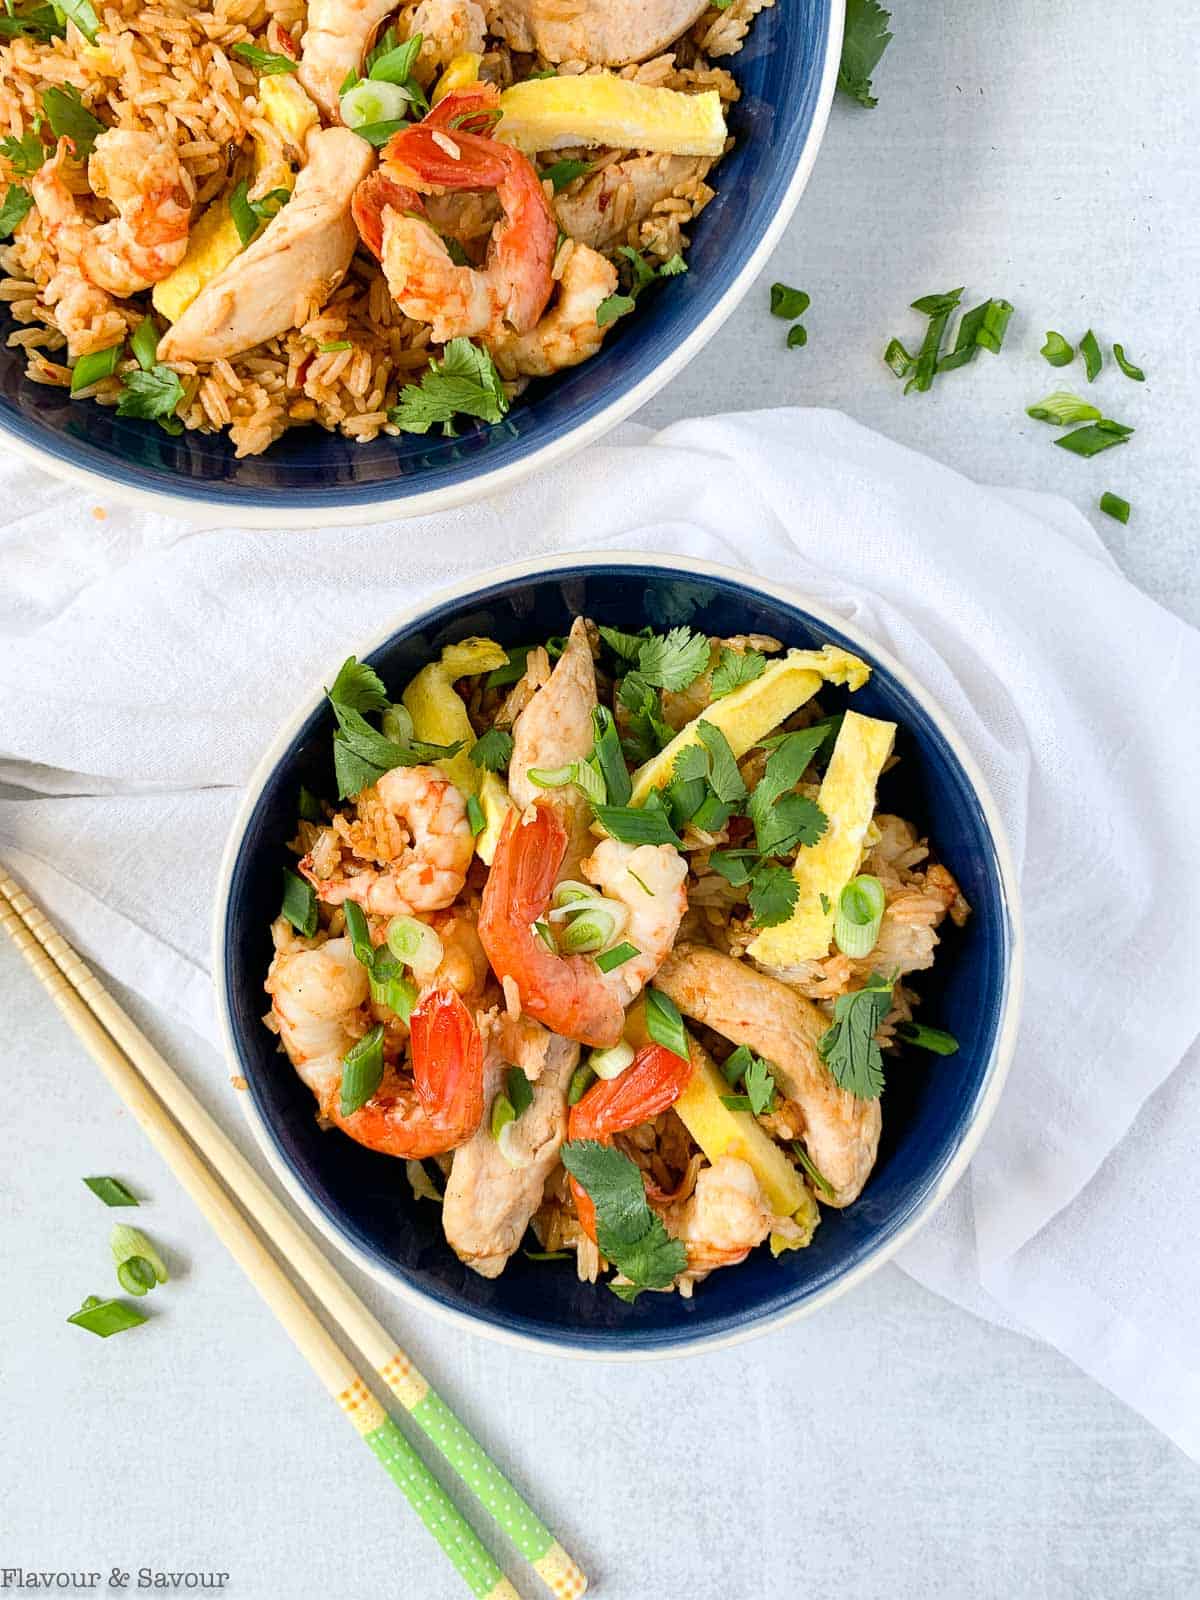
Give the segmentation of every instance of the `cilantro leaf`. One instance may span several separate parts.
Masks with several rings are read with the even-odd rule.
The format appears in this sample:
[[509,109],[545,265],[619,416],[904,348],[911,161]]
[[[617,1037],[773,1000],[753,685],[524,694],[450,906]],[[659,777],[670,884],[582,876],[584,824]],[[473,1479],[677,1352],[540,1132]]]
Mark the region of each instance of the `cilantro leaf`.
[[241,180],[229,196],[229,208],[242,245],[246,247],[252,242],[266,223],[273,219],[283,205],[291,199],[291,191],[285,188],[277,188],[257,199],[249,199],[247,180]]
[[637,671],[630,671],[620,682],[616,696],[627,713],[622,744],[629,757],[639,765],[670,744],[675,732],[664,722],[659,694]]
[[749,883],[752,875],[756,852],[751,850],[738,851],[712,851],[709,857],[709,866],[734,887],[742,887]]
[[10,185],[5,192],[3,200],[0,204],[0,240],[9,238],[15,229],[30,211],[33,205],[32,197],[27,191],[16,185]]
[[626,259],[631,271],[630,297],[635,301],[645,289],[660,278],[676,276],[688,272],[688,266],[679,252],[657,266],[630,245],[618,247],[617,253]]
[[410,739],[400,742],[389,738],[371,726],[362,714],[364,710],[390,710],[384,685],[372,668],[350,656],[340,669],[332,687],[326,691],[338,724],[334,737],[334,763],[340,799],[356,795],[394,767],[416,765],[454,755],[462,746],[463,740],[444,746]]
[[381,679],[373,668],[351,656],[342,664],[332,686],[325,691],[331,701],[361,712],[388,709],[389,697]]
[[56,138],[65,137],[73,141],[75,159],[83,163],[91,154],[97,137],[105,131],[105,126],[82,102],[80,91],[70,84],[61,87],[53,86],[43,90],[42,101],[44,113]]
[[674,627],[665,635],[653,635],[641,644],[638,659],[638,669],[643,680],[653,686],[677,692],[687,688],[707,667],[710,654],[709,638],[686,627]]
[[641,1172],[634,1162],[615,1148],[587,1140],[564,1143],[559,1154],[565,1167],[583,1188],[595,1206],[597,1242],[600,1249],[621,1275],[629,1279],[628,1285],[612,1285],[614,1294],[631,1303],[643,1289],[667,1288],[687,1266],[687,1252],[682,1241],[671,1239],[647,1202]]
[[177,374],[168,366],[156,365],[148,371],[136,370],[126,374],[122,380],[122,390],[116,407],[118,415],[159,421],[172,418],[184,397],[183,386]]
[[755,1115],[762,1115],[769,1111],[775,1096],[775,1080],[766,1062],[755,1055],[744,1075],[745,1089],[751,1105],[751,1109]]
[[786,735],[774,744],[761,777],[747,803],[747,813],[755,826],[756,842],[761,855],[782,854],[799,844],[814,844],[826,830],[827,819],[814,801],[791,793],[823,743],[827,730],[820,725]]
[[506,767],[511,759],[514,746],[513,736],[505,730],[494,727],[485,732],[470,750],[469,758],[473,764],[487,771],[499,771]]
[[389,420],[404,432],[423,434],[436,424],[442,424],[447,435],[453,432],[452,419],[461,414],[495,424],[502,420],[509,407],[509,400],[490,354],[466,338],[455,338],[446,345],[441,361],[433,360],[419,383],[406,385],[400,392],[397,405],[389,411]]
[[748,899],[755,926],[772,927],[782,924],[789,919],[798,897],[798,885],[790,870],[780,865],[769,864],[758,867],[751,876]]
[[65,36],[65,19],[52,5],[38,5],[23,13],[0,14],[0,40],[10,39],[23,36],[42,42]]
[[712,674],[711,695],[713,700],[723,698],[734,690],[757,679],[765,671],[766,659],[762,653],[752,650],[741,652],[722,645],[718,662]]
[[286,55],[269,51],[245,41],[241,41],[231,46],[231,54],[244,61],[262,76],[295,73],[298,69],[299,63]]
[[9,136],[0,139],[0,153],[18,175],[28,176],[39,170],[47,157],[48,149],[43,143],[38,132],[34,128],[19,137]]
[[517,1119],[521,1116],[533,1102],[534,1093],[529,1078],[520,1066],[514,1065],[509,1067],[505,1075],[505,1084],[507,1096]]
[[647,627],[635,634],[622,631],[618,629],[601,625],[598,630],[601,637],[619,658],[632,663],[637,661],[643,643],[652,636],[653,629]]
[[864,988],[838,998],[835,1003],[833,1024],[818,1042],[818,1049],[838,1086],[861,1099],[877,1099],[884,1088],[882,1054],[874,1036],[892,1007],[893,981],[878,972],[873,972]]
[[603,327],[632,311],[635,304],[634,298],[628,295],[614,293],[602,300],[596,309],[595,318],[597,326]]
[[842,51],[838,75],[838,88],[867,108],[874,108],[878,103],[872,92],[871,76],[893,37],[887,30],[891,15],[875,0],[847,0]]
[[697,735],[708,755],[709,761],[708,779],[714,792],[720,801],[731,804],[744,800],[748,792],[738,769],[734,755],[723,733],[713,724],[701,719],[697,723]]

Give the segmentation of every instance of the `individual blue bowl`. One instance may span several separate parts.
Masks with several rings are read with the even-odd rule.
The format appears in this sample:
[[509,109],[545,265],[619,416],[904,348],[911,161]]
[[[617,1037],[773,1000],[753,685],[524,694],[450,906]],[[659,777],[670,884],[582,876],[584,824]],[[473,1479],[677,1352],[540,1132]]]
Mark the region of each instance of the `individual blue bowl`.
[[[815,1307],[858,1281],[895,1251],[946,1195],[961,1174],[996,1104],[1015,1033],[1020,988],[1018,918],[1014,877],[996,812],[971,759],[941,713],[905,670],[845,623],[783,589],[702,563],[650,556],[603,555],[534,563],[482,576],[421,604],[380,641],[346,640],[344,652],[368,660],[396,690],[448,642],[480,633],[510,645],[564,633],[577,613],[620,628],[647,619],[661,628],[685,623],[716,636],[761,632],[800,647],[844,645],[872,663],[872,679],[852,698],[856,709],[897,722],[899,763],[880,782],[880,804],[926,831],[974,909],[964,931],[946,926],[936,967],[914,980],[924,1000],[921,1016],[956,1035],[961,1049],[951,1057],[906,1052],[889,1065],[879,1160],[861,1198],[845,1211],[825,1209],[811,1247],[773,1259],[765,1249],[699,1283],[693,1298],[647,1293],[629,1307],[603,1286],[577,1282],[573,1261],[538,1264],[517,1253],[497,1280],[482,1279],[460,1263],[443,1237],[436,1207],[412,1199],[403,1164],[318,1127],[313,1099],[262,1022],[271,936],[300,786],[332,796],[331,714],[316,683],[255,774],[229,840],[217,905],[214,960],[221,1017],[233,1070],[245,1077],[249,1092],[240,1096],[268,1158],[302,1208],[341,1250],[401,1295],[489,1335],[605,1358],[660,1355],[743,1337]],[[847,692],[825,688],[820,699],[829,710],[843,703]]]
[[[715,197],[693,227],[688,273],[656,285],[635,313],[614,326],[598,356],[579,367],[532,385],[500,425],[464,424],[456,439],[410,435],[358,444],[314,426],[290,430],[263,455],[237,460],[227,436],[189,432],[172,439],[156,423],[118,417],[113,411],[26,379],[24,353],[0,343],[0,430],[47,470],[158,510],[247,526],[316,526],[424,514],[495,492],[599,437],[651,397],[702,348],[752,285],[793,212],[812,168],[832,98],[840,49],[842,7],[831,0],[789,0],[756,17],[743,50],[728,61],[743,92],[728,120],[738,143],[717,171]],[[11,317],[0,306],[0,329],[7,337]]]

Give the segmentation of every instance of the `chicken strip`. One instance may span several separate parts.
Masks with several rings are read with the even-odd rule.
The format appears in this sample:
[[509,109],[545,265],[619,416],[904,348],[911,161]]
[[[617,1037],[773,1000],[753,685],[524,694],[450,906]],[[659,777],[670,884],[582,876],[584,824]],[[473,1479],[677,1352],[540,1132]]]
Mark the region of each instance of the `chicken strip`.
[[546,1181],[556,1164],[567,1126],[567,1089],[579,1057],[579,1045],[545,1029],[528,1017],[516,1023],[505,1021],[491,1043],[485,1067],[485,1092],[489,1104],[502,1087],[502,1073],[509,1062],[521,1066],[533,1083],[533,1102],[512,1125],[511,1148],[521,1167],[511,1166],[490,1134],[487,1115],[475,1135],[455,1151],[442,1211],[445,1236],[461,1260],[483,1277],[496,1278],[517,1248],[541,1202]]
[[861,1100],[836,1085],[816,1046],[830,1025],[826,1016],[796,990],[740,961],[702,946],[681,945],[667,958],[654,983],[687,1016],[712,1028],[737,1045],[744,1044],[770,1062],[782,1093],[799,1105],[806,1120],[803,1141],[813,1161],[833,1190],[832,1196],[822,1195],[823,1202],[840,1208],[850,1204],[860,1193],[875,1162],[881,1130],[881,1110],[879,1100]]
[[312,131],[307,142],[308,161],[298,176],[293,196],[255,241],[206,286],[159,343],[160,361],[209,361],[241,353],[296,326],[297,306],[325,303],[344,277],[358,242],[358,232],[349,210],[354,191],[375,160],[373,147],[345,128]]
[[561,871],[562,878],[578,877],[579,864],[593,843],[589,831],[592,818],[591,806],[574,784],[552,789],[541,788],[528,777],[530,768],[556,768],[591,755],[594,735],[591,716],[597,702],[594,666],[585,622],[578,617],[571,628],[568,642],[547,683],[535,693],[513,726],[514,745],[507,778],[512,801],[522,810],[538,797],[550,803],[568,832],[568,844]]
[[380,23],[396,9],[394,0],[309,0],[307,28],[303,40],[297,77],[327,118],[340,120],[339,101],[341,88],[350,73],[359,74],[367,47]]
[[663,51],[698,20],[709,7],[710,0],[623,0],[579,0],[564,6],[561,0],[500,0],[491,19],[491,30],[505,39],[513,50],[538,53],[551,62],[582,60],[592,65],[617,66],[645,60]]
[[[624,242],[630,226],[645,219],[657,202],[671,196],[681,184],[705,175],[712,163],[707,157],[654,154],[644,154],[610,164],[587,180],[576,193],[557,196],[552,203],[560,228],[572,238],[604,253]],[[634,199],[631,213],[614,202],[619,190],[628,182]]]

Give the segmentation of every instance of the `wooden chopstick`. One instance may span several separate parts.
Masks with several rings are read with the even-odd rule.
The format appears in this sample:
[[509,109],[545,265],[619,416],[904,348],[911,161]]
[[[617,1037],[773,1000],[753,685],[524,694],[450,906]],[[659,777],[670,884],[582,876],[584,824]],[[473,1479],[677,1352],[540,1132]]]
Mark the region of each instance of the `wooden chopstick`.
[[[259,1240],[212,1173],[217,1172],[257,1224],[492,1515],[560,1600],[576,1600],[588,1587],[585,1575],[388,1333],[346,1283],[165,1060],[19,885],[0,869],[0,918],[54,1000],[151,1138],[329,1388],[371,1443],[375,1432],[386,1428],[388,1451],[400,1450],[409,1477],[415,1464],[440,1496],[429,1505],[446,1528],[446,1509],[462,1527],[448,1553],[470,1556],[471,1577],[457,1564],[476,1594],[511,1597],[515,1594],[487,1552]],[[265,1289],[260,1261],[270,1263],[272,1292]],[[216,1216],[207,1208],[214,1192],[222,1200]],[[211,1164],[211,1171],[180,1131],[181,1127]],[[317,1361],[305,1341],[315,1327]],[[249,1265],[234,1244],[253,1250]],[[188,1174],[194,1175],[203,1198],[190,1186]],[[416,1507],[429,1524],[424,1505]]]

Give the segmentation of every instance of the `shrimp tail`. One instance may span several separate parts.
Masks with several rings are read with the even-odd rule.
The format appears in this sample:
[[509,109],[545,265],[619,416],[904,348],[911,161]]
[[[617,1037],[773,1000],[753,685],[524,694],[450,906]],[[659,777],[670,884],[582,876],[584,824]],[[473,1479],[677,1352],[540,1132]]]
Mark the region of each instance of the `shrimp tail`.
[[425,1110],[465,1133],[454,1141],[459,1144],[476,1131],[483,1117],[483,1048],[479,1029],[466,1004],[456,990],[448,984],[429,991],[412,1011],[410,1022],[411,1049],[414,1085]]
[[387,209],[403,214],[408,213],[424,217],[425,209],[422,198],[415,190],[399,181],[382,167],[371,172],[355,189],[351,209],[360,237],[377,259],[383,259],[383,213]]

